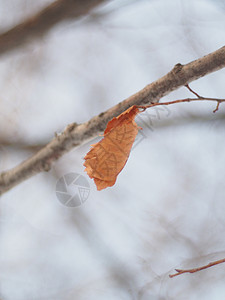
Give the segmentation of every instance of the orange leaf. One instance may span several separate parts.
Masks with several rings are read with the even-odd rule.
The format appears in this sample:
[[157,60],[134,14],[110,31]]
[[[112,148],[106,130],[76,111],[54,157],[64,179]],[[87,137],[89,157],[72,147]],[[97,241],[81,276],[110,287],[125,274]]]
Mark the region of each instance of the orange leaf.
[[117,117],[108,122],[107,126],[104,133],[104,138],[100,141],[92,146],[91,150],[87,154],[84,159],[85,159],[84,167],[86,167],[85,171],[86,171],[90,178],[93,178],[98,190],[102,190],[103,189],[114,185],[116,181],[118,175],[121,171],[125,165],[130,153],[133,144],[136,136],[138,132],[138,126],[134,120],[135,116],[140,112],[137,106],[133,105]]

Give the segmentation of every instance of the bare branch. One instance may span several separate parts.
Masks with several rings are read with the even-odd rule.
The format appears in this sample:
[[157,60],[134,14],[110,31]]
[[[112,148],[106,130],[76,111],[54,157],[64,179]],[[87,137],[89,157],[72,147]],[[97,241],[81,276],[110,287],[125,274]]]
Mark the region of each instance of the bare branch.
[[193,88],[192,90],[188,84],[184,86],[192,93],[198,97],[196,98],[201,98],[201,96],[197,93],[194,91],[193,92]]
[[225,262],[225,259],[220,259],[222,260],[216,260],[218,261],[211,262],[208,264],[201,267],[190,269],[183,269],[185,270],[180,269],[176,269],[174,270],[178,273],[176,273],[168,276],[171,278],[172,278],[179,275],[186,273],[195,273],[200,271],[211,267]]
[[200,96],[197,97],[199,98],[188,98],[182,99],[166,102],[157,103],[153,103],[149,105],[144,106],[140,105],[136,106],[139,108],[143,109],[144,112],[147,108],[156,107],[154,106],[170,105],[174,104],[190,102],[197,101],[216,101],[217,103],[216,109],[214,110],[213,111],[214,114],[219,108],[219,104],[223,102],[225,102],[225,99],[211,98],[204,97]]
[[25,44],[26,43],[45,34],[56,24],[64,20],[72,18],[76,18],[86,14],[92,9],[99,4],[104,2],[104,0],[57,0],[42,10],[38,13],[4,33],[0,34],[0,55],[5,53]]
[[151,103],[157,103],[159,99],[166,95],[172,91],[210,73],[225,67],[225,46],[204,57],[185,65],[177,64],[167,75],[148,85],[138,92],[104,112],[94,117],[87,122],[79,125],[75,124],[75,123],[68,126],[65,131],[58,135],[44,147],[33,156],[14,168],[0,174],[0,193],[3,193],[15,186],[21,182],[40,172],[50,170],[52,163],[74,147],[77,146],[94,137],[104,130],[109,120],[118,115],[133,105],[145,105]]

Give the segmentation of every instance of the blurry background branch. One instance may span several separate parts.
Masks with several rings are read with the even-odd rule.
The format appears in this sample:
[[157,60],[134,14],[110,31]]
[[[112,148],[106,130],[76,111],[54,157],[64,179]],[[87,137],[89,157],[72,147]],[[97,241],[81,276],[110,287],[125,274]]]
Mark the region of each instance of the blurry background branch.
[[58,23],[67,19],[77,18],[86,14],[92,9],[98,5],[104,2],[104,0],[57,0],[33,16],[0,35],[0,55],[5,53],[25,44],[33,39],[40,37],[48,32],[52,27]]
[[153,102],[158,102],[160,98],[161,98],[174,90],[208,74],[224,67],[225,65],[225,46],[199,59],[185,65],[178,64],[167,74],[163,77],[148,85],[143,89],[111,108],[88,121],[88,122],[78,125],[74,123],[68,126],[63,133],[57,136],[50,142],[33,156],[14,168],[0,174],[0,192],[1,194],[23,181],[36,174],[43,171],[49,171],[53,162],[59,158],[65,153],[69,151],[74,147],[83,143],[89,139],[94,137],[104,130],[109,120],[118,115],[133,105],[144,105]]

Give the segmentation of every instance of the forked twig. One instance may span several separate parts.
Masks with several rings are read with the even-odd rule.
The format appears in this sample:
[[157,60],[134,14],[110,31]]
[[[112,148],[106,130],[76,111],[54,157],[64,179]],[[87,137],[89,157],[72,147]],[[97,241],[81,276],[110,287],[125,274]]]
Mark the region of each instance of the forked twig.
[[143,109],[144,112],[147,108],[150,108],[156,106],[165,105],[169,105],[173,104],[189,102],[196,101],[215,101],[217,102],[217,106],[216,107],[213,111],[214,114],[217,110],[218,111],[220,103],[225,102],[225,99],[221,99],[215,98],[205,97],[201,96],[192,90],[189,86],[190,85],[185,85],[189,90],[197,96],[197,98],[188,98],[171,101],[158,103],[152,103],[149,105],[143,106],[139,105],[136,107]]
[[169,275],[170,278],[172,278],[179,275],[186,273],[193,273],[198,272],[200,271],[211,267],[225,262],[225,258],[223,259],[222,259],[212,262],[208,263],[208,264],[201,267],[189,269],[175,269],[175,270],[177,273]]

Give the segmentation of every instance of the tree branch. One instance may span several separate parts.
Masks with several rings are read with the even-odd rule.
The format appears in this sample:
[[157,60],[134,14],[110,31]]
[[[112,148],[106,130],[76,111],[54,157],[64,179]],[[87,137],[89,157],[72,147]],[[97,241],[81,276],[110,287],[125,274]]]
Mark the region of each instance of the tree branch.
[[166,102],[157,103],[153,103],[149,105],[145,106],[139,105],[136,107],[143,109],[144,112],[147,108],[149,108],[157,106],[162,106],[176,104],[180,103],[184,103],[196,101],[215,101],[217,102],[217,106],[216,107],[213,111],[214,114],[219,108],[219,104],[223,102],[225,102],[225,99],[211,98],[199,96],[198,98],[188,98],[182,99]]
[[86,14],[92,9],[99,4],[104,2],[104,0],[57,0],[45,8],[35,15],[20,24],[17,25],[4,33],[0,34],[0,55],[12,50],[34,39],[42,36],[48,32],[54,25],[64,20],[72,18],[76,18]]
[[218,261],[211,262],[208,264],[201,267],[190,269],[183,269],[185,270],[180,269],[176,269],[174,270],[178,273],[176,273],[168,276],[171,278],[172,278],[179,275],[186,273],[193,273],[198,272],[200,271],[211,267],[225,262],[225,259],[220,259],[222,260],[216,260]]
[[88,122],[78,125],[74,123],[70,125],[59,135],[58,135],[44,147],[34,155],[12,169],[4,172],[0,174],[0,195],[21,182],[42,171],[49,171],[53,163],[65,153],[69,151],[74,147],[77,146],[94,137],[104,130],[109,120],[118,115],[133,105],[145,105],[151,103],[157,103],[159,99],[178,88],[186,85],[190,82],[202,77],[205,75],[225,67],[225,47],[223,47],[214,52],[190,63],[185,65],[177,64],[168,74],[152,83],[148,85],[143,89],[113,107],[89,120]]

